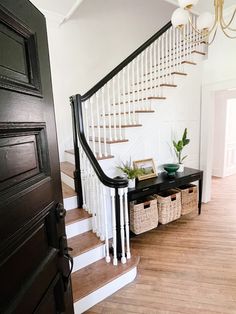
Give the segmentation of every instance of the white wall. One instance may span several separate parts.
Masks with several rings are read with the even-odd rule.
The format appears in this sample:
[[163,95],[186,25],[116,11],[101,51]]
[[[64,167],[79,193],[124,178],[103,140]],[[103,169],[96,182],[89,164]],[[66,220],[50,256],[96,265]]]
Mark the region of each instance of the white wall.
[[214,131],[214,141],[213,164],[212,175],[215,176],[220,177],[224,177],[225,167],[225,156],[226,132],[227,110],[227,92],[223,91],[225,92],[219,91],[221,92],[216,92],[215,97],[215,108]]
[[[205,202],[209,201],[211,198],[211,182],[213,163],[213,154],[214,132],[214,126],[215,94],[216,92],[236,87],[236,64],[235,60],[236,50],[236,45],[235,40],[227,38],[219,28],[215,40],[209,48],[208,59],[204,62],[203,71],[203,76],[201,110],[201,159],[200,166],[204,173],[203,198]],[[229,15],[225,17],[228,20],[233,11],[229,9],[228,13]]]
[[[236,118],[236,98],[232,98],[231,98],[227,100],[227,110],[226,131],[225,152],[225,176],[232,175],[236,173],[236,122],[235,124]],[[236,92],[234,96],[235,97],[236,97]]]
[[148,2],[144,0],[86,0],[81,5],[78,11],[71,20],[59,27],[55,22],[55,16],[47,13],[49,44],[51,65],[58,135],[60,159],[64,160],[64,150],[72,147],[71,116],[69,102],[69,96],[78,93],[82,94],[86,92],[124,59],[170,20],[174,6],[161,0],[149,0]]

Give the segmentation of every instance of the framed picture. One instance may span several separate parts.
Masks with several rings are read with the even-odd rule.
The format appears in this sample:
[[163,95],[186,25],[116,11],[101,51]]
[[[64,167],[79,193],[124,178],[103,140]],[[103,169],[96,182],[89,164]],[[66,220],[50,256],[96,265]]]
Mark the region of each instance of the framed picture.
[[142,170],[143,172],[143,174],[138,176],[138,179],[139,181],[155,177],[157,176],[157,174],[155,166],[153,159],[146,159],[144,160],[134,161],[134,167]]

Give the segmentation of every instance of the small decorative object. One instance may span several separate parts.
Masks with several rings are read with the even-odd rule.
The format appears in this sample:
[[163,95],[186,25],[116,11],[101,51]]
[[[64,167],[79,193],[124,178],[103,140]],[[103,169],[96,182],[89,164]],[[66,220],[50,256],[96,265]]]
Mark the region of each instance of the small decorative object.
[[134,167],[137,169],[141,170],[141,172],[138,176],[138,179],[139,181],[155,177],[157,176],[157,174],[155,166],[153,159],[146,159],[144,160],[134,161]]
[[134,188],[135,186],[135,179],[139,176],[143,174],[142,170],[134,167],[132,166],[131,159],[129,160],[131,161],[124,163],[122,162],[121,166],[118,166],[117,169],[121,170],[126,176],[129,182],[128,185],[129,188]]
[[163,167],[166,172],[167,172],[169,177],[174,177],[176,173],[179,168],[179,164],[164,164]]
[[182,138],[182,139],[177,142],[173,140],[173,144],[176,155],[178,159],[178,162],[180,166],[178,172],[183,172],[184,170],[183,162],[187,157],[187,155],[183,157],[182,156],[182,152],[185,146],[189,144],[190,140],[190,139],[187,138],[187,128],[185,128]]

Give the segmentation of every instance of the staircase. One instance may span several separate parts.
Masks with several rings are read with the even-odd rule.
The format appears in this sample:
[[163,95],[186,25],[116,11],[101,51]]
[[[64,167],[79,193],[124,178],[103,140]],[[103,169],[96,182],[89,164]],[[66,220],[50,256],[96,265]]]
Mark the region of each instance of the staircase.
[[[137,273],[138,257],[134,256],[124,265],[120,264],[114,268],[112,264],[108,263],[104,260],[105,256],[105,244],[92,231],[92,218],[90,214],[83,209],[77,207],[77,195],[74,189],[63,182],[62,185],[64,204],[67,211],[65,222],[66,224],[66,232],[68,240],[68,246],[73,249],[71,255],[74,261],[74,265],[72,275],[72,279],[74,306],[76,314],[82,313],[127,284],[133,281]],[[63,179],[68,181],[73,178],[73,172],[74,166],[66,161],[65,163],[61,163],[61,171]]]
[[165,102],[169,89],[177,89],[176,79],[187,77],[189,67],[196,66],[198,61],[206,55],[206,46],[198,33],[194,39],[188,27],[184,28],[184,33],[188,40],[184,41],[179,32],[168,23],[159,31],[84,95],[76,95],[71,98],[74,144],[74,148],[65,152],[66,161],[61,164],[64,199],[64,205],[67,210],[66,223],[66,230],[69,247],[73,248],[72,254],[74,261],[74,267],[72,275],[72,281],[75,312],[82,313],[106,297],[132,281],[136,276],[139,257],[133,256],[130,249],[128,204],[127,200],[128,184],[127,179],[113,178],[116,174],[115,170],[121,151],[130,145],[132,138],[137,137],[137,130],[147,127],[148,118],[144,124],[140,123],[140,116],[151,115],[155,114],[155,105],[161,102]]

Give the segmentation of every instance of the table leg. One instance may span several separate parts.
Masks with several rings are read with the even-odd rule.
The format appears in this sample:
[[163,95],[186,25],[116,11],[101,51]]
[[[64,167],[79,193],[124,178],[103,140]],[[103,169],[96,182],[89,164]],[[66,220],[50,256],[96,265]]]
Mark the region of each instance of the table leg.
[[199,193],[198,208],[198,213],[200,216],[201,212],[202,198],[202,192],[203,184],[203,180],[202,177],[199,181]]

